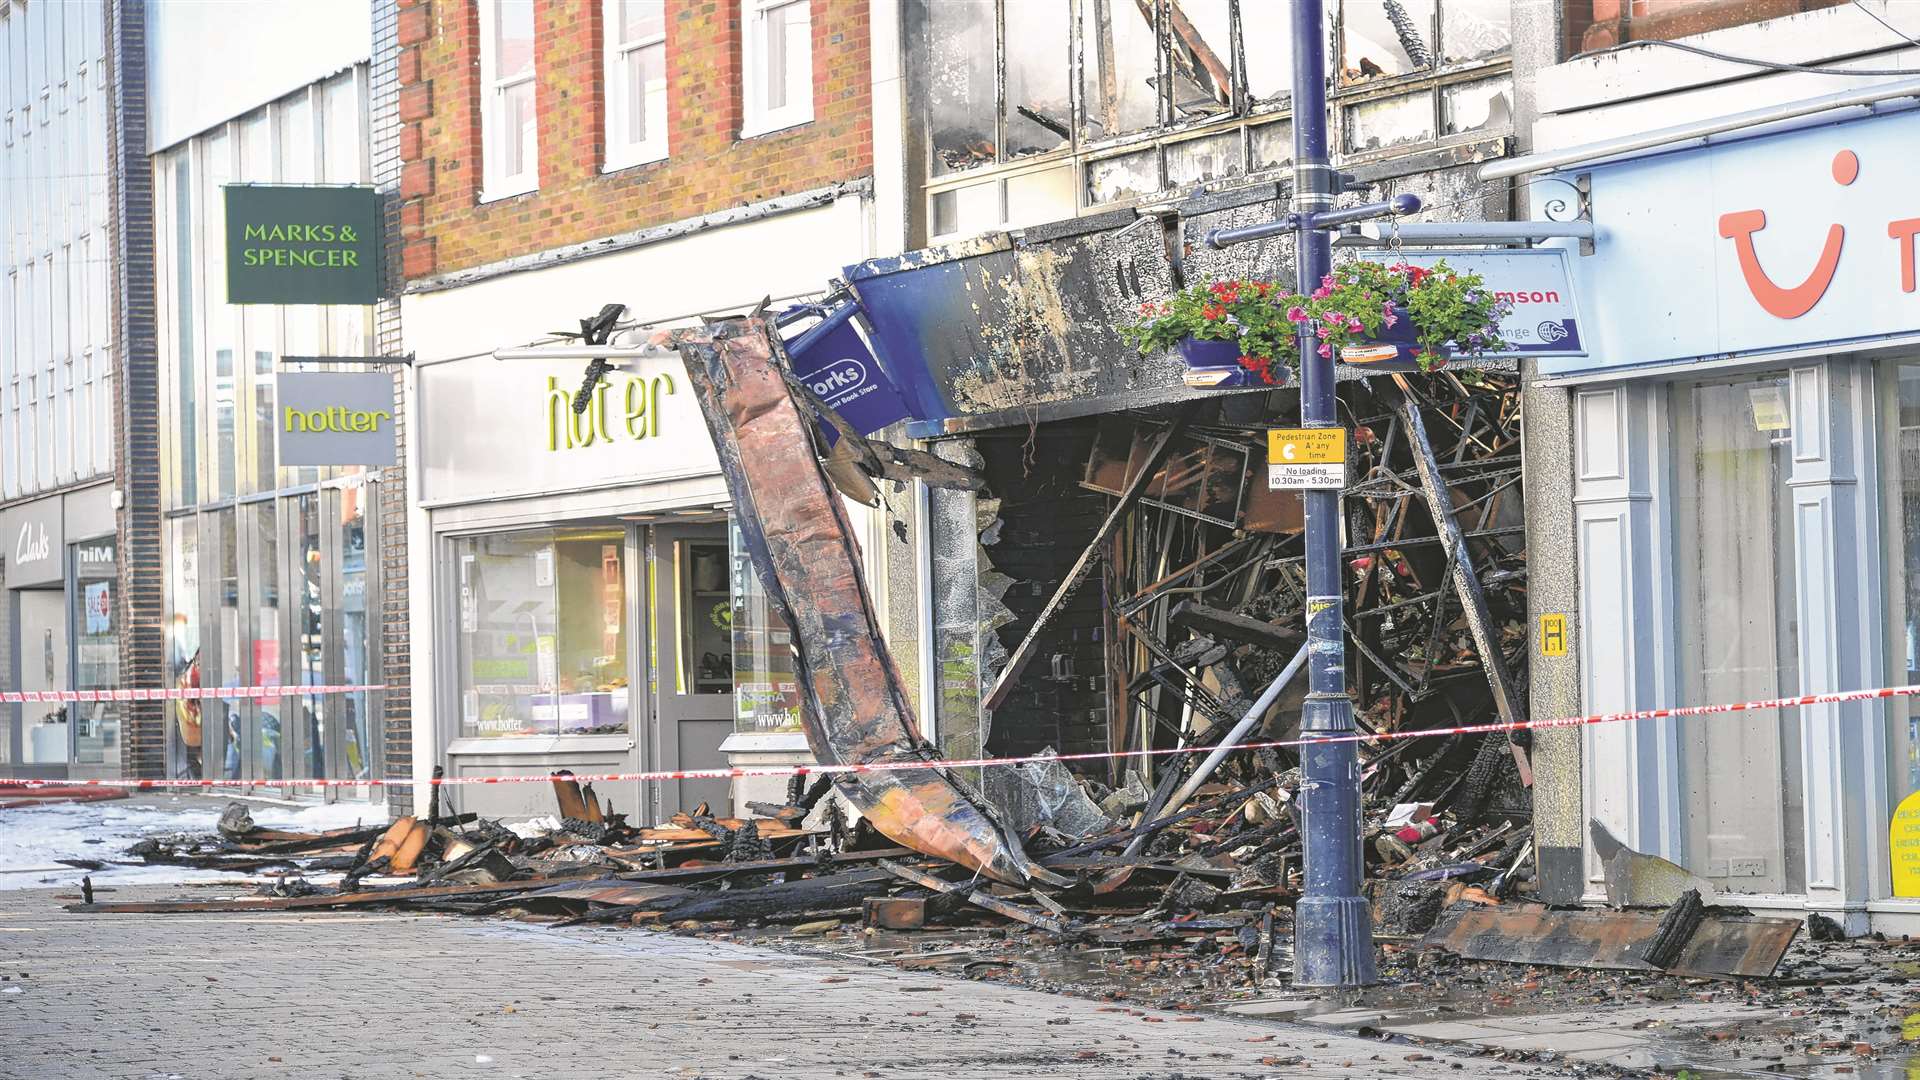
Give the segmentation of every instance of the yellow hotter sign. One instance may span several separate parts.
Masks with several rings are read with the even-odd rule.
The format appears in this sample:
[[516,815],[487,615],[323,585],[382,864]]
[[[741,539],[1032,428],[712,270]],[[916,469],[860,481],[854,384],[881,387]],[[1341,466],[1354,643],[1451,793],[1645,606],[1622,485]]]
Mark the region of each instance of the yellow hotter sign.
[[1920,897],[1920,791],[1906,797],[1899,805],[1892,818],[1889,844],[1894,896],[1906,898]]

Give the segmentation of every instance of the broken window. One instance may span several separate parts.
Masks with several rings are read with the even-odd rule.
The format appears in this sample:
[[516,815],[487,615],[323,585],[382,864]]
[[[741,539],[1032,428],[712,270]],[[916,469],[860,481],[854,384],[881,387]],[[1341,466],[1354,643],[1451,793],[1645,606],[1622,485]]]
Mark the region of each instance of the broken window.
[[1093,140],[1150,129],[1160,123],[1159,90],[1161,83],[1156,31],[1158,18],[1153,4],[1133,0],[1087,0],[1082,9],[1083,65],[1084,137]]
[[1006,14],[1010,21],[1017,20],[1006,36],[1006,93],[1005,102],[1006,160],[1010,160],[1061,148],[1071,142],[1071,11],[1064,4],[1050,10],[1044,5],[1022,5]]
[[1241,40],[1237,53],[1241,58],[1248,92],[1257,100],[1272,100],[1289,96],[1291,92],[1293,51],[1290,4],[1285,3],[1243,3],[1240,10]]
[[1250,131],[1251,166],[1255,171],[1292,165],[1293,157],[1291,121],[1277,121],[1253,127]]
[[1086,165],[1086,181],[1089,204],[1099,204],[1147,194],[1160,190],[1159,152],[1150,148],[1090,162]]
[[994,0],[944,0],[924,3],[930,56],[922,75],[929,114],[932,174],[939,175],[992,163],[997,159],[996,102],[996,5]]
[[1236,129],[1168,145],[1166,152],[1166,172],[1168,184],[1175,186],[1213,181],[1244,174],[1246,170],[1240,131]]
[[1478,60],[1505,53],[1511,46],[1511,0],[1445,0],[1441,9],[1441,36],[1444,58],[1448,63]]
[[1352,83],[1375,77],[1404,75],[1433,67],[1434,59],[1435,0],[1344,0],[1340,8],[1342,48],[1342,83]]
[[1226,114],[1234,108],[1233,50],[1231,0],[1171,0],[1168,11],[1174,94],[1172,105],[1175,120]]
[[1346,152],[1361,153],[1408,143],[1429,141],[1435,138],[1433,100],[1430,92],[1423,91],[1415,94],[1384,98],[1351,106],[1345,110]]
[[1512,127],[1511,78],[1504,77],[1450,86],[1443,91],[1443,106],[1445,117],[1445,134],[1454,135],[1477,131],[1505,131]]

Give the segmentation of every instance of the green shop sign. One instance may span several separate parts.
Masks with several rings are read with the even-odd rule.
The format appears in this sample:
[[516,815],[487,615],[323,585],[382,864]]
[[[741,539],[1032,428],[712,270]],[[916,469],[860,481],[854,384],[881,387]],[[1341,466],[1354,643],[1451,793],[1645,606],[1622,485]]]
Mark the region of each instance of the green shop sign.
[[381,196],[372,187],[331,187],[232,185],[225,187],[227,239],[228,302],[238,304],[371,304],[382,297],[381,250]]

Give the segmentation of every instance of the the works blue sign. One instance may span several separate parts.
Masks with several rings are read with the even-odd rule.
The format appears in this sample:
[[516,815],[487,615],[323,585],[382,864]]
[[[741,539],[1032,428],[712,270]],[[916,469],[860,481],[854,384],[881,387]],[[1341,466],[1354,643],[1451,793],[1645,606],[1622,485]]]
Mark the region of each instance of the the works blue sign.
[[[852,322],[857,306],[849,302],[832,311],[819,323],[785,342],[794,373],[809,385],[823,401],[862,434],[870,434],[910,416],[909,411]],[[829,443],[838,438],[831,428],[822,425]]]

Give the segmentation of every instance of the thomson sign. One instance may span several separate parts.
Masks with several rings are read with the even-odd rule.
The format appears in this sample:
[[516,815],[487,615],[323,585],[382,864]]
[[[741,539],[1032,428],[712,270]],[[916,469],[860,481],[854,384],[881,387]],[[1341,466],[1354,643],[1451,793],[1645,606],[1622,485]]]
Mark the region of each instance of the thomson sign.
[[1362,257],[1379,263],[1406,263],[1428,269],[1443,259],[1456,271],[1478,273],[1498,298],[1508,301],[1511,306],[1498,331],[1509,347],[1503,352],[1482,354],[1491,357],[1579,357],[1588,354],[1581,332],[1581,321],[1568,275],[1566,251],[1554,248],[1524,250],[1496,251],[1414,249],[1366,252]]

